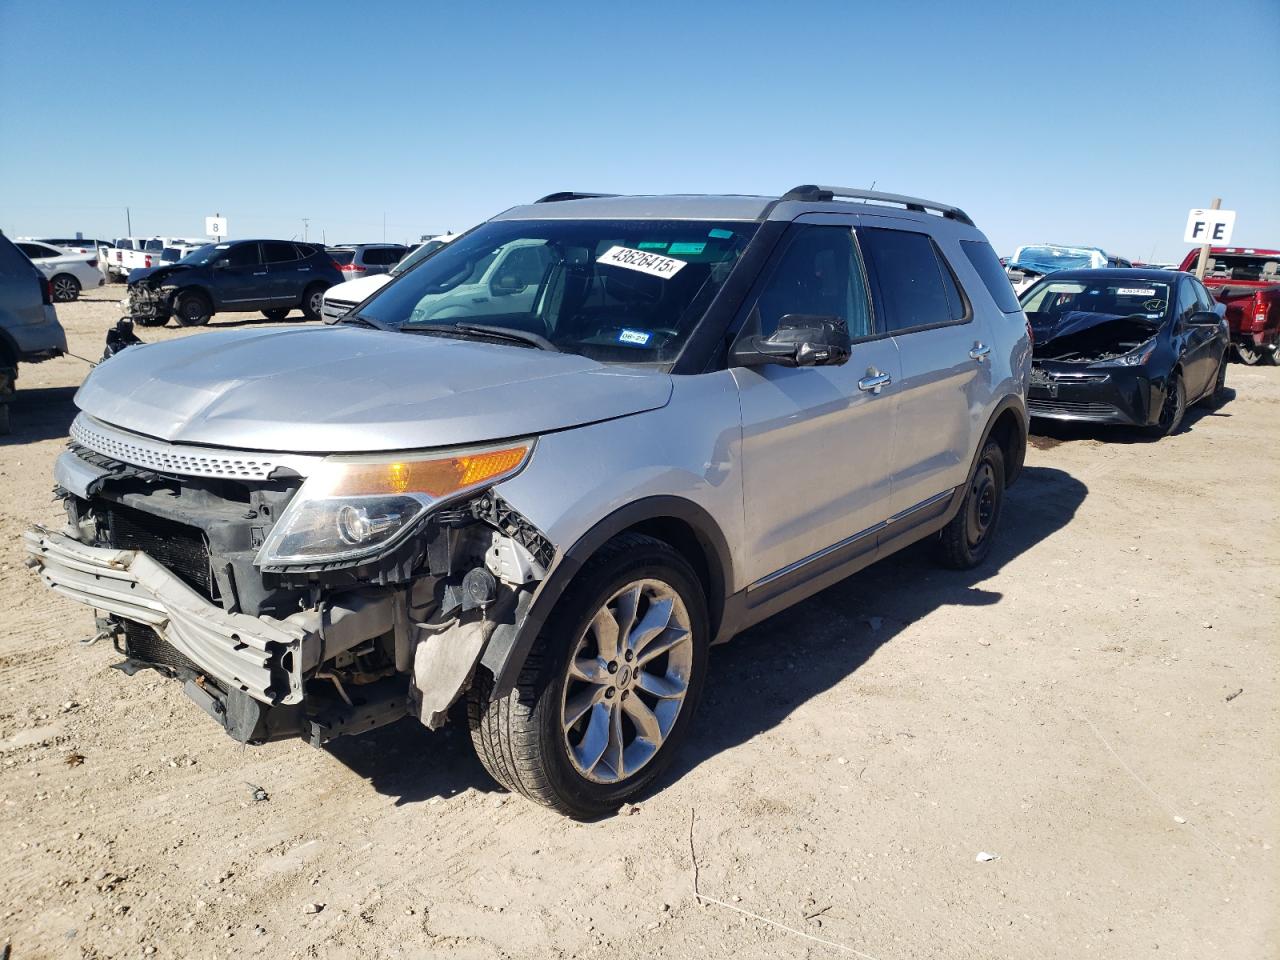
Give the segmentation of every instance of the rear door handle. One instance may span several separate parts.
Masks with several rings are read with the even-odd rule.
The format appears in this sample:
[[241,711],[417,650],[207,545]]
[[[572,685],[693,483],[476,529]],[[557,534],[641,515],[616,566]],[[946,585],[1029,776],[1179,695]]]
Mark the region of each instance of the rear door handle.
[[991,348],[979,342],[974,344],[973,348],[969,352],[969,356],[976,361],[982,362],[990,354]]
[[891,383],[892,379],[889,374],[879,372],[873,369],[867,371],[868,375],[858,381],[858,386],[860,390],[872,393],[874,395],[879,395],[883,387]]

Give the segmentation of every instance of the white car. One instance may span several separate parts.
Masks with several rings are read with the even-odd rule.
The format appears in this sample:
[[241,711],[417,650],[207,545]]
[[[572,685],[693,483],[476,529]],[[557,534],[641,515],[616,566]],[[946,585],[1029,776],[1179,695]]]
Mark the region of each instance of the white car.
[[94,288],[102,285],[105,281],[102,271],[98,267],[97,255],[90,253],[69,253],[59,248],[37,241],[20,241],[15,244],[50,281],[53,300],[57,302],[67,302],[77,300],[83,288]]
[[322,308],[322,317],[325,323],[333,323],[390,281],[426,258],[456,238],[458,234],[444,234],[425,241],[412,249],[387,272],[358,278],[334,286],[325,291]]

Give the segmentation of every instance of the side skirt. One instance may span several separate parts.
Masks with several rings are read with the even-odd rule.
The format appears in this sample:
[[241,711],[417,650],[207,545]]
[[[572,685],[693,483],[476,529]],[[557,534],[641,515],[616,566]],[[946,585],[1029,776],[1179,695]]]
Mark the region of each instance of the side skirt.
[[726,642],[735,634],[807,598],[913,543],[937,533],[949,523],[963,502],[967,484],[931,498],[879,524],[765,577],[727,598],[724,619],[714,643]]

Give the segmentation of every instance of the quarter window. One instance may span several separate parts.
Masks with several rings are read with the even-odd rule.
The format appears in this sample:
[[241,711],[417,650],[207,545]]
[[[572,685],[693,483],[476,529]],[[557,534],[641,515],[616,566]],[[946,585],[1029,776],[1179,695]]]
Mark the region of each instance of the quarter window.
[[852,229],[833,225],[802,225],[790,243],[757,300],[760,335],[767,336],[776,331],[780,320],[787,315],[835,316],[845,321],[852,338],[869,336],[872,331],[870,310],[861,260]]
[[960,240],[960,246],[983,282],[999,310],[1005,313],[1014,313],[1021,309],[1008,276],[994,251],[987,242],[975,240]]
[[885,329],[890,332],[957,321],[965,317],[965,305],[954,278],[929,235],[883,228],[859,229],[859,236],[868,260],[876,275],[880,299],[877,312],[884,318]]

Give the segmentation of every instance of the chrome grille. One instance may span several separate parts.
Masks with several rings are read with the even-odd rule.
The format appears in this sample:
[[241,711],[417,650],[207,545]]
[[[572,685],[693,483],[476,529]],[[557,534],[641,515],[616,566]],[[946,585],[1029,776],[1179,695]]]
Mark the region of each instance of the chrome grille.
[[82,414],[71,424],[70,435],[73,441],[108,457],[161,473],[246,480],[267,480],[277,467],[285,467],[302,476],[308,475],[321,458],[302,455],[282,455],[234,451],[170,444],[146,438],[104,425]]
[[356,306],[356,302],[332,299],[324,299],[322,307],[322,316],[325,321],[333,321],[345,315]]

